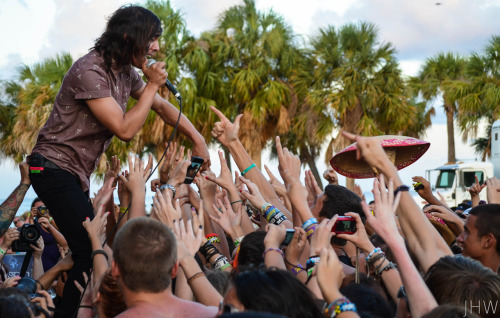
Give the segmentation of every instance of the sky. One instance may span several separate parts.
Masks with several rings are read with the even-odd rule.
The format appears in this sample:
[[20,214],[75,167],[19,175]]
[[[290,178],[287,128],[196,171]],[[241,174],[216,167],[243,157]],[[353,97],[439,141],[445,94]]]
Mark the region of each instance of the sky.
[[[481,51],[487,44],[492,35],[499,35],[500,0],[421,0],[417,1],[385,0],[255,0],[258,10],[272,10],[282,15],[295,32],[304,38],[317,34],[319,29],[331,25],[337,28],[346,23],[364,21],[373,23],[378,27],[381,43],[390,42],[395,48],[403,73],[408,76],[416,75],[426,59],[442,52],[453,52],[464,55]],[[120,0],[0,0],[0,80],[12,79],[18,67],[23,64],[31,65],[62,52],[69,52],[75,59],[85,54],[104,29],[107,18],[120,6],[131,2]],[[417,163],[401,171],[404,182],[411,183],[411,176],[424,174],[425,170],[434,168],[446,162],[446,122],[441,102],[435,100],[436,115],[433,119],[433,125],[423,138],[431,142],[429,150]],[[215,26],[219,15],[230,6],[243,3],[236,0],[172,0],[173,8],[181,10],[191,33],[196,35]],[[19,174],[14,162],[0,158],[0,199],[6,198],[19,182]],[[463,160],[475,160],[476,156],[467,141],[463,142],[461,136],[456,132],[456,157]],[[360,180],[360,184],[366,193],[371,189],[371,180]],[[219,163],[214,149],[212,159],[214,172],[218,173]],[[318,162],[319,171],[323,171],[326,167],[322,156]],[[32,199],[35,195],[31,189],[26,198]],[[99,184],[95,183],[90,191],[97,191]],[[272,167],[277,167],[277,162],[269,161]]]

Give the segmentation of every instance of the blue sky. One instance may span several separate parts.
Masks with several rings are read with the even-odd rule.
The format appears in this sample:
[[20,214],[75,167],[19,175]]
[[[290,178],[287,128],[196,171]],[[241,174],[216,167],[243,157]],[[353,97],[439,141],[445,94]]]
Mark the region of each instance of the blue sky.
[[[381,41],[394,44],[404,75],[415,75],[426,58],[448,51],[464,54],[482,50],[491,36],[500,34],[498,19],[500,15],[500,0],[440,0],[441,5],[436,5],[436,0],[403,1],[397,0],[310,0],[306,2],[294,0],[256,0],[257,8],[264,10],[273,10],[281,14],[297,33],[305,36],[317,33],[319,28],[330,24],[337,26],[361,20],[375,23],[379,28]],[[15,73],[16,67],[24,63],[29,65],[62,52],[70,52],[75,59],[85,53],[104,28],[106,18],[121,5],[130,2],[119,0],[0,0],[0,27],[1,32],[0,61],[0,79],[10,79]],[[428,131],[425,139],[431,141],[431,148],[417,163],[401,171],[404,181],[410,184],[412,175],[423,175],[425,170],[433,168],[446,162],[446,131],[444,113],[439,100],[434,103],[437,115],[433,119],[433,126]],[[225,9],[242,1],[228,0],[172,0],[173,6],[183,12],[189,30],[195,34],[213,27],[219,14]],[[0,159],[0,199],[6,198],[19,181],[18,170],[10,160]],[[475,159],[472,149],[456,133],[457,157],[461,159]],[[371,190],[371,180],[359,181],[365,191]],[[218,160],[214,151],[212,158],[214,172],[218,170]],[[321,157],[319,165],[321,171],[326,168]],[[27,197],[35,197],[31,189]],[[97,184],[90,189],[97,192]],[[277,167],[277,161],[270,164]]]

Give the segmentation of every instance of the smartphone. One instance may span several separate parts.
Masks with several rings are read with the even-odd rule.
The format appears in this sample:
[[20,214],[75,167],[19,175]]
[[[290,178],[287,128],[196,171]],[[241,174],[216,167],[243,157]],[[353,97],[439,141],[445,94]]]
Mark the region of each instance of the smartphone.
[[295,231],[294,229],[287,229],[286,231],[286,235],[284,241],[283,240],[282,245],[286,246],[289,245],[293,238]]
[[356,232],[356,220],[353,218],[349,216],[339,216],[337,220],[332,229],[332,233],[333,232],[337,234],[352,234]]
[[194,178],[195,177],[204,161],[204,159],[199,157],[193,156],[192,155],[191,162],[191,163],[187,170],[186,177],[184,181],[184,184],[190,184],[193,182]]

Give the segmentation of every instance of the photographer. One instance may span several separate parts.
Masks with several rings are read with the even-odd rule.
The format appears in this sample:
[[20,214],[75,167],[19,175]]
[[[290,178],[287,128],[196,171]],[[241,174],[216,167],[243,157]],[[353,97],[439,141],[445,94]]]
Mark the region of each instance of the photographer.
[[[46,271],[53,267],[57,263],[60,258],[60,254],[58,245],[60,245],[65,251],[68,250],[68,245],[65,238],[58,230],[49,211],[44,204],[39,198],[35,198],[32,203],[31,214],[32,218],[30,223],[35,223],[41,234],[45,247],[42,257],[43,269]],[[33,218],[37,218],[38,222],[33,222]]]

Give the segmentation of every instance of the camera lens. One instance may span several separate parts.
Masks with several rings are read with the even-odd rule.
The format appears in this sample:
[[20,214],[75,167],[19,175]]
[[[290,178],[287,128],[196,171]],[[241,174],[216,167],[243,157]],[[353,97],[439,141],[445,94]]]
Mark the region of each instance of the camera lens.
[[31,242],[36,242],[38,239],[40,235],[38,229],[34,228],[28,228],[27,230],[26,228],[25,237],[26,241]]

